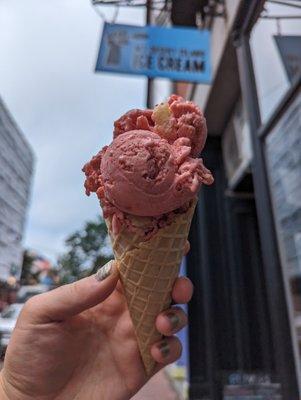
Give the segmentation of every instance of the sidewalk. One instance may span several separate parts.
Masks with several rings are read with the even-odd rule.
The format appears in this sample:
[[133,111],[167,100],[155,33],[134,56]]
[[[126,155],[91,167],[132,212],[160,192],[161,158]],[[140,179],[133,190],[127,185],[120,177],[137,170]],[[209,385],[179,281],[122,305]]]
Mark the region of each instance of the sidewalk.
[[169,379],[164,371],[161,371],[153,377],[131,400],[152,400],[156,399],[173,400],[180,400],[180,398],[170,383]]

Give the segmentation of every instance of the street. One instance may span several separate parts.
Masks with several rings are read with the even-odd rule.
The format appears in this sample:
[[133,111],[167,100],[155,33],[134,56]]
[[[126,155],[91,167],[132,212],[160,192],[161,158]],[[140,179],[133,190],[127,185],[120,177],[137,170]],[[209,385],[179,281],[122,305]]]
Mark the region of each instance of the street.
[[150,400],[154,399],[175,400],[181,400],[178,394],[172,386],[171,382],[167,375],[167,373],[163,370],[156,374],[131,400]]

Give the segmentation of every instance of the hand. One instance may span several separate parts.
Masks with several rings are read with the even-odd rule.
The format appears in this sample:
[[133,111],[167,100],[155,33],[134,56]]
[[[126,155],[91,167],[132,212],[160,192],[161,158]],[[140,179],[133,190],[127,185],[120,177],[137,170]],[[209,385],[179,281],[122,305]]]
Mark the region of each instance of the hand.
[[[116,268],[115,262],[111,262],[111,274],[101,281],[92,276],[34,297],[25,304],[17,323],[7,350],[3,369],[0,375],[0,399],[17,400],[74,400],[118,400],[129,399],[146,383],[147,379],[139,353],[134,331]],[[177,359],[181,353],[181,344],[173,334],[185,326],[188,318],[179,307],[174,307],[158,315],[155,326],[166,338],[152,346],[151,353],[157,364],[156,371]],[[193,291],[191,282],[186,278],[178,278],[175,283],[172,296],[175,303],[185,303],[189,301]]]

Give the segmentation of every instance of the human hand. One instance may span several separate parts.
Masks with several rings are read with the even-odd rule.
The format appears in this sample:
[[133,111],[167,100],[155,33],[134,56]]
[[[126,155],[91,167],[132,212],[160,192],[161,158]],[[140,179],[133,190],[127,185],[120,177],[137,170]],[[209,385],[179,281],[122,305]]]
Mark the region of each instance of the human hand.
[[[115,261],[104,266],[101,273],[34,297],[27,302],[22,311],[8,347],[3,369],[0,374],[0,400],[2,392],[3,399],[14,400],[77,400],[118,400],[129,399],[148,381],[140,356],[134,330],[118,276]],[[156,321],[156,327],[166,338],[152,346],[151,353],[157,364],[156,371],[177,359],[181,353],[181,344],[174,334],[186,325],[187,317],[181,308],[174,307],[160,314]],[[193,289],[191,282],[186,278],[178,278],[175,283],[172,294],[175,303],[186,303],[191,299]],[[108,277],[107,269],[111,269]]]

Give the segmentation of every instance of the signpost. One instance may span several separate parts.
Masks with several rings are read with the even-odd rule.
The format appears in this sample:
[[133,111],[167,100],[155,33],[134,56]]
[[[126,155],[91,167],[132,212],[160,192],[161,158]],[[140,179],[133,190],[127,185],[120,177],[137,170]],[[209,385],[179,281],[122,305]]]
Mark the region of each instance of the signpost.
[[209,84],[211,80],[210,43],[210,35],[209,31],[192,28],[173,28],[159,27],[147,25],[142,27],[138,26],[105,23],[98,57],[96,67],[96,71],[130,74],[139,75],[144,75],[151,78],[162,77],[168,78],[174,81],[188,81]]

